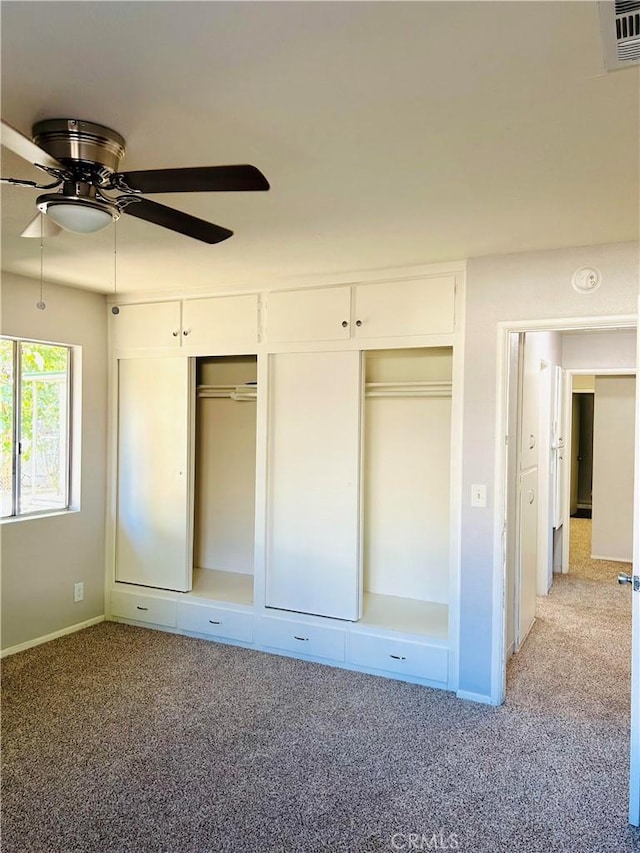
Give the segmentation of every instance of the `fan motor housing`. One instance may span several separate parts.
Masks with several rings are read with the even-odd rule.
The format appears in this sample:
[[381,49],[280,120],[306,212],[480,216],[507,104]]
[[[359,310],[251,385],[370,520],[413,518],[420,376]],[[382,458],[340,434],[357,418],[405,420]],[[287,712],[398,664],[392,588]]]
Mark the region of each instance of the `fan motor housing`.
[[120,161],[125,154],[125,141],[121,135],[111,129],[101,125],[78,119],[48,119],[36,123],[32,129],[33,142],[60,162],[71,167],[79,162],[99,171],[113,173],[118,171]]

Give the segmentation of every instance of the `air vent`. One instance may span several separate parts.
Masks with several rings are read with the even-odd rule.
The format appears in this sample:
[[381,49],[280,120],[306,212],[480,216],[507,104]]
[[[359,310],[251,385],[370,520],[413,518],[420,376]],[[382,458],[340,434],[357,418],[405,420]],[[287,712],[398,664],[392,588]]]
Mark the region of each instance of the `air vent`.
[[616,70],[635,65],[640,65],[640,0],[615,0],[615,2],[600,2],[599,7],[604,51],[605,65],[608,70]]

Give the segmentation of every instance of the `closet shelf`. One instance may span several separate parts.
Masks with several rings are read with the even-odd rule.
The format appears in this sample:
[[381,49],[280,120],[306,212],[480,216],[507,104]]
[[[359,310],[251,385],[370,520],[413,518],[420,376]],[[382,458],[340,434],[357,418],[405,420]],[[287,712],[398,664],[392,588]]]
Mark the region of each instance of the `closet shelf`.
[[428,380],[419,381],[394,382],[366,382],[365,387],[365,397],[433,397],[446,398],[452,395],[452,381]]
[[197,396],[200,398],[226,398],[238,401],[255,401],[257,397],[257,386],[248,384],[246,385],[197,385]]

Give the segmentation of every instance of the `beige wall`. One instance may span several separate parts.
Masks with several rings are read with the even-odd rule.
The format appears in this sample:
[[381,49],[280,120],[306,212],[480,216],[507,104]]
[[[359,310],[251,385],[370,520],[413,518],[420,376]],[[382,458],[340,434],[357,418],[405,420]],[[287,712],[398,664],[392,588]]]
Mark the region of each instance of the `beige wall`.
[[[107,366],[106,310],[104,296],[86,291],[51,285],[45,285],[46,310],[38,311],[39,283],[13,275],[3,275],[1,330],[3,334],[82,346],[82,409],[80,510],[55,516],[4,522],[0,527],[2,566],[2,649],[21,644],[102,615],[104,611],[104,537],[105,521]],[[80,581],[84,582],[84,602],[73,602],[73,584]]]
[[[502,321],[522,322],[561,318],[636,315],[638,302],[639,250],[636,242],[478,258],[468,261],[467,280],[464,387],[462,549],[460,631],[460,691],[480,697],[496,699],[501,693],[502,671],[491,643],[502,629],[502,613],[498,603],[494,565],[494,552],[496,523],[493,490],[496,458],[497,324]],[[580,295],[572,288],[571,279],[575,270],[583,266],[595,266],[602,272],[602,283],[597,291]],[[487,509],[471,508],[469,504],[471,484],[489,484]]]

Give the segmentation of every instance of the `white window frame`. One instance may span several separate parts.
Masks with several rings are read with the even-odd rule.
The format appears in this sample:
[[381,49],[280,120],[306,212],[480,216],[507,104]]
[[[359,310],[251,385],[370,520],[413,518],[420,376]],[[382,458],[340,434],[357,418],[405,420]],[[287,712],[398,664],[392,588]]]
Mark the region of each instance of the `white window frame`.
[[[13,353],[13,422],[12,427],[13,437],[11,491],[11,514],[0,517],[0,523],[11,522],[18,520],[65,513],[72,509],[72,491],[74,456],[73,445],[74,426],[73,422],[74,408],[74,351],[76,347],[68,344],[0,334],[0,340],[12,342]],[[64,479],[64,505],[55,507],[46,507],[40,510],[20,511],[21,493],[21,426],[22,404],[22,363],[21,344],[38,344],[66,349],[68,354],[67,359],[66,390],[66,469]]]

